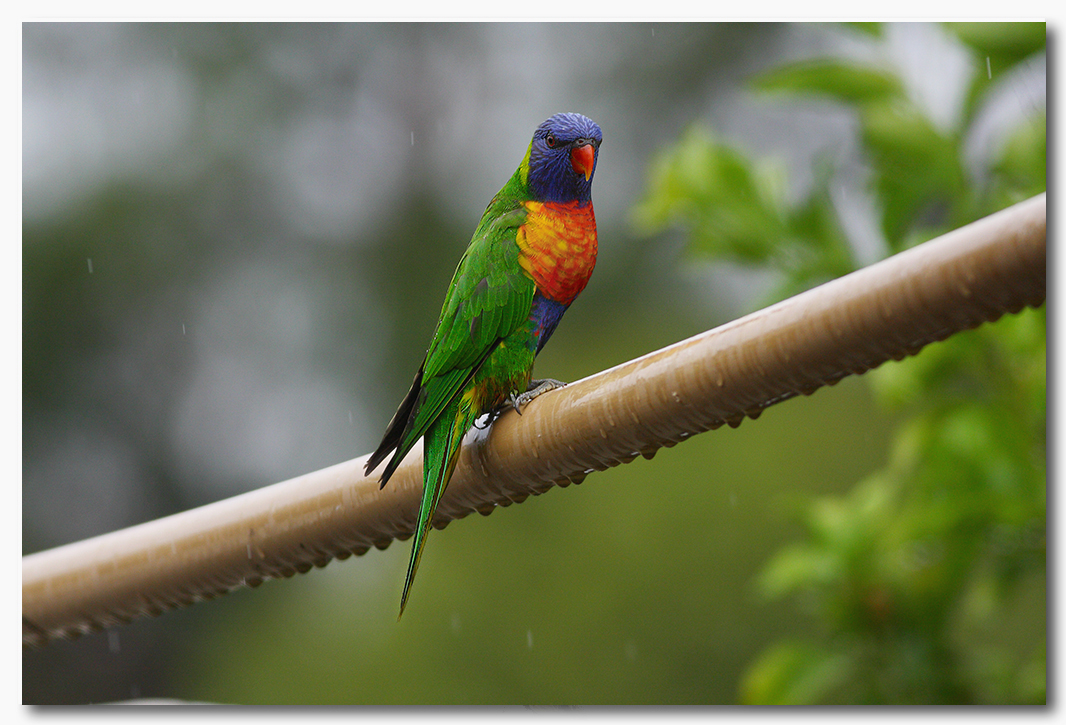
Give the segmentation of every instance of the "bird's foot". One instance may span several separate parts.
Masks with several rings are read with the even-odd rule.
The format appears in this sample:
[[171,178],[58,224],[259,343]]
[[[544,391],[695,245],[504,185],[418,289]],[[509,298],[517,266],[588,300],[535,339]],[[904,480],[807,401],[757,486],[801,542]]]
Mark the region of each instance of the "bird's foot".
[[508,397],[508,401],[520,416],[523,407],[537,397],[547,392],[560,388],[565,387],[566,383],[555,379],[545,379],[541,380],[532,380],[527,391],[517,396],[513,393]]

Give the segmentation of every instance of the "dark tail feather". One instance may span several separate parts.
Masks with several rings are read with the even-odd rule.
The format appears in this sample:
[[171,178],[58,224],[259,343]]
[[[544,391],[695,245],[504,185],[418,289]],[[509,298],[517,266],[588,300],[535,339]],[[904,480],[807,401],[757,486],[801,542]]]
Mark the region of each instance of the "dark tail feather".
[[413,418],[422,383],[424,362],[416,374],[412,385],[387,427],[379,446],[366,462],[364,470],[367,476],[394,451],[397,451],[381,476],[380,485],[382,489],[408,450],[399,450]]

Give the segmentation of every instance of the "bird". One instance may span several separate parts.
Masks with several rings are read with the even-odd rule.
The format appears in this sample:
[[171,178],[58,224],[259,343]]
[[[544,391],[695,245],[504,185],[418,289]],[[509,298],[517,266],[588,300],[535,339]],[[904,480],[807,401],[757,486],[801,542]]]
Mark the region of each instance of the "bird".
[[413,445],[423,437],[423,492],[397,619],[403,616],[435,511],[452,475],[464,435],[483,415],[490,414],[490,421],[512,406],[520,415],[524,406],[538,396],[565,384],[554,379],[532,380],[534,359],[551,337],[565,311],[585,287],[596,265],[597,237],[591,189],[603,137],[599,125],[579,113],[557,113],[538,125],[516,171],[489,203],[451,280],[431,342],[410,388],[384,432],[381,443],[364,464],[368,476],[391,455],[379,478],[382,490]]

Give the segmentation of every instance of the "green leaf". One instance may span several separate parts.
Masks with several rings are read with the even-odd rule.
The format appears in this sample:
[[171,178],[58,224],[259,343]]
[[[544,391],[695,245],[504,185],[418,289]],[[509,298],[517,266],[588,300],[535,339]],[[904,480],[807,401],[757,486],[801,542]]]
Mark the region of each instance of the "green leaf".
[[961,22],[959,23],[947,23],[946,27],[981,58],[989,58],[993,74],[1001,74],[1017,63],[1046,47],[1046,22],[999,23],[989,22]]
[[785,642],[774,646],[762,654],[745,676],[740,687],[740,698],[742,703],[750,705],[810,705],[822,702],[826,695],[846,678],[852,668],[850,657],[825,651],[810,645],[794,642]]
[[763,263],[774,253],[777,241],[786,234],[780,203],[781,186],[767,170],[759,170],[740,152],[718,142],[710,132],[696,126],[684,134],[677,144],[660,155],[654,163],[648,192],[634,211],[634,222],[647,234],[672,226],[681,227],[690,233],[690,250],[747,264]]
[[884,33],[883,27],[883,23],[877,22],[847,22],[842,24],[846,27],[854,29],[866,34],[874,38],[882,38]]
[[1042,113],[1023,122],[1004,143],[1003,149],[992,170],[1001,176],[1003,185],[1013,188],[1011,199],[1020,200],[1046,191],[1047,181],[1047,147],[1046,114]]
[[918,241],[923,241],[951,224],[952,219],[947,215],[951,201],[964,190],[965,181],[958,139],[944,134],[911,102],[896,101],[867,105],[861,114],[863,138],[875,170],[876,184],[883,207],[882,229],[893,250],[899,251],[910,234],[920,229],[926,230]]
[[964,122],[968,125],[972,123],[982,101],[992,87],[1002,78],[1008,77],[1012,69],[1046,47],[1046,23],[947,23],[946,29],[960,39],[972,52],[972,79],[966,93],[963,109]]
[[772,296],[773,300],[853,271],[855,264],[850,245],[841,226],[827,188],[833,171],[826,165],[820,170],[808,198],[791,208],[785,200],[787,185],[781,164],[765,161],[758,164],[736,149],[723,144],[708,130],[694,126],[672,147],[655,159],[647,194],[633,212],[634,224],[645,234],[673,227],[687,232],[689,254],[748,266],[767,265],[784,271],[784,281]]
[[841,580],[845,573],[845,566],[840,556],[824,548],[805,545],[793,545],[785,548],[776,554],[761,573],[758,582],[760,592],[768,599],[775,599],[807,587],[823,585]]
[[880,68],[832,58],[823,58],[804,61],[774,69],[753,79],[753,84],[756,89],[764,91],[781,91],[822,95],[838,101],[854,104],[863,104],[902,96],[904,91],[901,82],[897,76]]
[[820,282],[842,276],[858,268],[846,234],[841,225],[829,193],[830,175],[827,171],[821,174],[807,200],[791,210],[788,216],[788,224],[791,234],[808,247],[809,254],[803,265],[796,270],[803,281]]

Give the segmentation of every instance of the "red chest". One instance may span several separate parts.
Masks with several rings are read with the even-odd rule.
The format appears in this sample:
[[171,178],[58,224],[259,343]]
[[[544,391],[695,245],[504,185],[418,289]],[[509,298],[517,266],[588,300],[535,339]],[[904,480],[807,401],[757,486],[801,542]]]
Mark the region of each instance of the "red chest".
[[580,206],[577,202],[561,203],[524,202],[528,212],[526,223],[518,229],[517,241],[520,251],[520,262],[523,268],[535,282],[542,296],[568,305],[584,288],[595,266],[597,251],[596,226],[592,202]]

